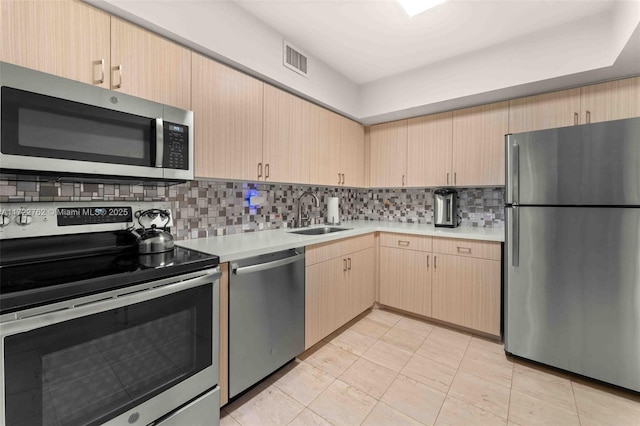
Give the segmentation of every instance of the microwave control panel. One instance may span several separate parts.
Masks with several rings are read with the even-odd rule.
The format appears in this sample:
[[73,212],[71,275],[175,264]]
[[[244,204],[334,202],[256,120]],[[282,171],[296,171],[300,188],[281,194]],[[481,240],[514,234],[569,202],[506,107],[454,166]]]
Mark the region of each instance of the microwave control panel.
[[189,167],[189,127],[184,125],[171,123],[165,121],[163,130],[164,146],[163,167],[173,169],[182,169],[187,170]]

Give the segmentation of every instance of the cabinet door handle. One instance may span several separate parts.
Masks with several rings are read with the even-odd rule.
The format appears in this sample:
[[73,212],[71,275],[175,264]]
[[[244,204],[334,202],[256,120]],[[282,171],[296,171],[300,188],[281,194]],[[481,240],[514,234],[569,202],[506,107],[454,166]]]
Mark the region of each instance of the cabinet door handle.
[[403,173],[402,178],[402,186],[405,186],[405,176]]
[[265,166],[265,179],[269,178],[270,172],[270,165],[267,163]]
[[426,265],[428,269],[429,267],[429,256],[430,258],[429,254],[426,259]]
[[437,256],[434,256],[434,263],[433,261],[434,265],[434,269],[438,268],[437,267]]
[[262,163],[258,163],[257,170],[257,175],[258,179],[262,177],[262,167],[263,169]]
[[586,123],[589,124],[591,123],[590,113],[591,112],[587,110],[585,114],[586,116]]
[[351,258],[348,258],[348,270],[351,270],[352,269],[351,264]]
[[343,172],[342,177],[342,185],[346,184],[345,183],[345,175]]
[[457,252],[460,253],[471,254],[471,248],[458,246],[457,248]]
[[115,67],[115,70],[119,71],[118,72],[118,84],[114,84],[114,89],[117,89],[122,88],[122,64],[120,64]]
[[347,271],[347,259],[343,259],[343,271]]
[[341,173],[338,173],[338,185],[342,184],[341,183]]
[[574,125],[578,125],[579,123],[579,114],[576,112],[574,112]]
[[454,172],[453,177],[453,184],[456,185],[457,181],[457,172]]
[[446,184],[449,185],[449,182],[450,174],[451,173],[447,172],[446,177]]
[[105,60],[103,59],[98,60],[100,61],[95,61],[94,64],[99,65],[100,65],[100,78],[95,81],[95,84],[103,84],[105,80]]
[[398,246],[407,247],[410,245],[410,241],[402,240],[398,240]]

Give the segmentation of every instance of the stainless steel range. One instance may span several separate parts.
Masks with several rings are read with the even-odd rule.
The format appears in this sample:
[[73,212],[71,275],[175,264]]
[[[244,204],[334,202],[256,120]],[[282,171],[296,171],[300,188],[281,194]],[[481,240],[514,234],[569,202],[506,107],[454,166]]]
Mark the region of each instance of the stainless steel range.
[[[217,425],[219,421],[219,395],[218,378],[219,258],[192,250],[161,244],[162,250],[140,255],[144,240],[167,241],[172,219],[167,203],[93,202],[64,203],[0,204],[0,425],[64,425],[109,424]],[[128,230],[134,223],[138,228],[138,238]]]

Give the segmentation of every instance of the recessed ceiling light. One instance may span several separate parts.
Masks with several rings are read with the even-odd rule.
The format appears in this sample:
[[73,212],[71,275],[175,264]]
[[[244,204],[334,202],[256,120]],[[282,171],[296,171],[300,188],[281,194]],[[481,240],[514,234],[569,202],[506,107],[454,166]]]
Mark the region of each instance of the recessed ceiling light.
[[448,0],[396,0],[402,7],[410,18],[425,11],[447,1]]

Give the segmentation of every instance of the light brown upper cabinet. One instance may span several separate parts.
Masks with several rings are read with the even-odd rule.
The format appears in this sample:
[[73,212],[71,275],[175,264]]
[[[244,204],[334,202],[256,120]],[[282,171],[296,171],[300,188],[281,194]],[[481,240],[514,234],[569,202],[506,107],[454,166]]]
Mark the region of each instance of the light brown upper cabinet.
[[580,123],[580,88],[572,89],[516,99],[509,101],[509,133],[516,133],[575,125]]
[[263,157],[264,169],[263,177],[265,181],[299,183],[308,184],[310,177],[309,168],[311,129],[309,125],[312,104],[272,86],[265,84],[264,89]]
[[405,186],[407,181],[407,120],[397,121],[370,126],[370,187],[398,187]]
[[361,124],[343,117],[338,116],[341,124],[341,130],[340,161],[343,186],[358,187],[365,187],[364,172],[365,163],[364,128]]
[[508,101],[453,111],[453,157],[452,161],[453,178],[449,185],[460,186],[479,186],[504,185],[505,170],[504,155],[504,147],[505,135],[508,131]]
[[110,84],[109,78],[110,60],[110,15],[77,0],[55,1],[21,1],[1,0],[0,5],[0,60],[33,69],[86,83],[108,88]]
[[444,113],[408,119],[408,146],[407,169],[407,186],[439,186],[452,185],[452,174],[453,112]]
[[587,86],[581,87],[582,113],[582,123],[592,123],[604,121],[636,117],[640,117],[640,77],[625,79]]
[[337,120],[330,111],[312,104],[310,107],[310,119],[309,124],[310,128],[309,159],[310,181],[315,184],[330,185],[340,185],[342,180],[340,161],[340,149],[341,129]]
[[188,110],[191,110],[191,51],[179,45],[141,28],[115,17],[111,17],[111,89],[136,96]]
[[263,101],[263,90],[264,84],[260,81],[198,54],[194,53],[192,64],[192,104],[195,120],[195,173],[196,177],[248,180],[258,180],[262,161]]
[[310,152],[310,183],[315,184],[338,186],[364,186],[364,129],[362,125],[316,105],[310,104],[310,131],[311,131],[309,148]]

